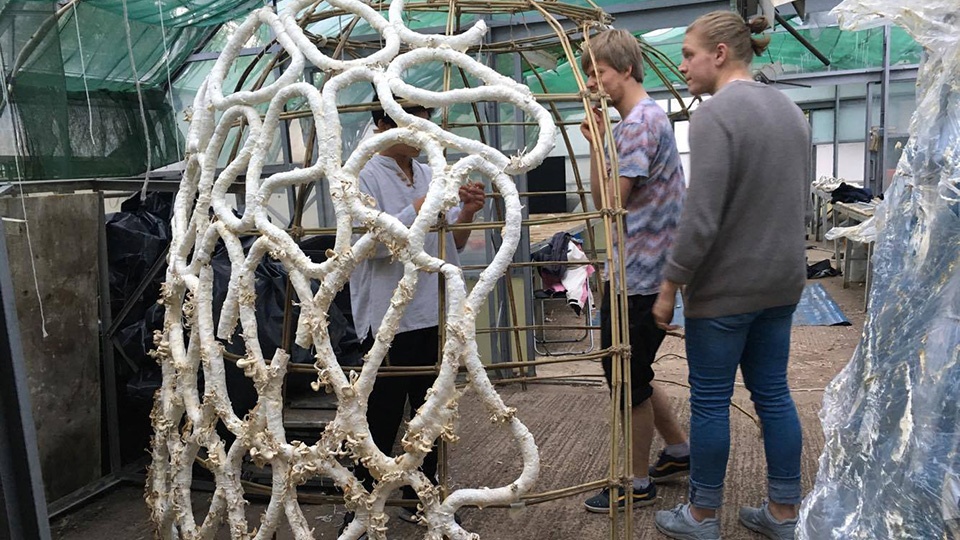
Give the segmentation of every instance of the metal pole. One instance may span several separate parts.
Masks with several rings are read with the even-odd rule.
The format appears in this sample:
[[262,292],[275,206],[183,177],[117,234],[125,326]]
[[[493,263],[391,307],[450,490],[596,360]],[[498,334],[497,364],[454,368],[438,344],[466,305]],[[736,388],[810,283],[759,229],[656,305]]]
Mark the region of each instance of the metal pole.
[[[532,267],[525,266],[520,269],[523,280],[523,300],[526,323],[533,324],[533,306]],[[517,262],[531,261],[529,227],[522,227],[520,236],[519,245],[513,258]],[[526,147],[526,131],[524,126],[517,125],[515,129],[515,138],[518,150]],[[516,53],[515,57],[514,76],[518,83],[523,84],[522,58]],[[527,357],[533,359],[535,335],[531,332],[525,332]],[[527,176],[526,173],[517,176],[516,181],[518,190],[522,192],[528,192]],[[520,123],[524,120],[524,112],[520,107],[514,106],[514,119]],[[529,204],[522,205],[522,219],[526,221],[529,217]],[[536,376],[536,368],[532,366],[527,369],[527,375]]]
[[864,149],[865,152],[864,173],[863,183],[864,187],[871,187],[871,169],[870,165],[871,161],[870,150],[870,132],[872,120],[872,106],[873,96],[872,83],[868,82],[866,87],[865,124]]
[[[114,354],[113,333],[107,333],[108,329],[113,328],[111,309],[108,257],[103,193],[99,192],[99,210],[98,261],[100,312],[100,336],[104,400],[106,416],[106,430],[108,442],[107,452],[109,473],[117,473],[121,467],[121,459],[116,374]],[[128,305],[132,305],[136,298],[140,298],[141,291],[128,300]],[[148,283],[153,280],[152,275],[143,282]],[[162,255],[159,260],[166,260]]]
[[826,66],[830,66],[830,60],[811,43],[787,22],[782,16],[775,12],[775,20],[795,38],[799,42],[806,48],[819,60]]
[[[280,123],[280,142],[283,159],[283,164],[290,167],[294,166],[292,155],[292,146],[290,136],[289,119],[283,119]],[[286,189],[289,213],[288,216],[288,223],[292,223],[295,215],[294,201],[296,197],[296,190],[291,186]],[[274,75],[277,79],[282,75],[284,66],[278,64],[274,69]],[[271,0],[274,10],[277,11],[277,0]],[[287,112],[287,107],[284,103],[282,111]],[[271,31],[271,37],[276,39],[275,33]]]
[[841,105],[840,100],[839,85],[834,86],[835,99],[834,103],[833,138],[833,153],[832,174],[834,178],[839,178],[839,123],[840,107]]
[[888,23],[883,26],[883,62],[881,80],[881,95],[879,129],[880,129],[880,143],[877,154],[877,164],[878,176],[876,180],[876,188],[873,193],[878,196],[883,192],[887,167],[885,162],[888,133],[887,124],[887,113],[889,106],[890,62],[891,25]]
[[[481,110],[485,115],[489,132],[487,136],[490,145],[494,148],[501,148],[501,135],[499,123],[499,105],[495,102],[487,102]],[[506,300],[506,292],[499,282],[488,295],[488,320],[490,328],[497,328],[501,326],[499,312],[507,308],[498,299]],[[483,231],[487,238],[485,245],[485,255],[486,261],[491,261],[495,255],[493,247],[502,245],[502,239],[496,230]],[[501,363],[508,360],[501,355],[501,340],[503,339],[500,332],[492,332],[490,335],[491,363]],[[496,212],[495,206],[500,203],[495,200],[484,209],[486,221],[495,220]],[[489,54],[487,63],[492,68],[496,68],[495,55]],[[509,279],[509,270],[507,275]]]
[[0,534],[9,534],[9,538],[49,540],[51,537],[37,446],[37,441],[26,375],[13,287],[5,238],[5,228],[0,221],[0,306],[3,312],[3,322],[0,326],[0,408],[0,437],[4,443],[0,445],[0,481],[5,512],[3,521],[8,529]]

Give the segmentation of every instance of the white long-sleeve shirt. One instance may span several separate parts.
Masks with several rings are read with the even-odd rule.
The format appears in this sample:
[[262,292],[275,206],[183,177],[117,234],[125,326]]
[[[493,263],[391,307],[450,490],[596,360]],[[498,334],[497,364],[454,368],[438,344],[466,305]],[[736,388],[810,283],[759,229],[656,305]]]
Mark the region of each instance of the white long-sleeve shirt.
[[[357,336],[361,340],[377,332],[403,273],[403,264],[394,260],[387,248],[380,243],[373,257],[360,263],[353,273],[350,280],[351,303]],[[408,186],[403,173],[394,159],[375,154],[359,173],[359,189],[374,198],[378,209],[395,217],[408,227],[412,225],[417,215],[412,202],[426,195],[432,175],[429,167],[415,160],[412,163],[414,178],[413,186]],[[437,326],[439,322],[439,277],[437,273],[420,272],[416,292],[407,306],[397,332],[404,332]],[[445,242],[446,262],[459,265],[459,259],[453,235],[449,231]],[[424,250],[432,256],[437,256],[439,249],[439,233],[432,232],[425,235]],[[446,214],[449,223],[455,222],[460,210],[455,207]]]

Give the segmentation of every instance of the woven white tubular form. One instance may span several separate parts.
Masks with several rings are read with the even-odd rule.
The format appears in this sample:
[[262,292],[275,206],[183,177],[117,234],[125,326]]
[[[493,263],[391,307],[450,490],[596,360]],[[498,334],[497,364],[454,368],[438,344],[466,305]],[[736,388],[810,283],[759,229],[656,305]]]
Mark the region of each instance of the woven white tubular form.
[[[233,538],[270,539],[285,520],[298,540],[314,537],[297,501],[296,486],[319,474],[333,479],[345,492],[345,503],[357,516],[340,538],[386,538],[385,503],[390,492],[405,483],[415,487],[421,500],[429,538],[477,539],[454,521],[454,513],[460,506],[510,503],[529,490],[539,474],[539,454],[531,434],[494,390],[478,357],[475,320],[481,305],[511,261],[520,236],[521,208],[517,190],[509,175],[526,172],[541,163],[553,147],[557,129],[551,117],[526,88],[461,52],[480,41],[487,30],[482,20],[458,36],[421,35],[403,25],[403,1],[393,0],[388,19],[358,0],[329,0],[330,4],[363,17],[383,38],[384,48],[370,57],[345,61],[327,57],[310,42],[295,18],[312,0],[300,0],[277,15],[268,9],[257,10],[238,28],[195,98],[186,146],[187,167],[174,206],[169,265],[160,301],[165,307],[165,328],[154,337],[164,380],[151,415],[155,432],[146,497],[161,539],[212,538],[225,521]],[[445,327],[441,370],[427,400],[410,423],[403,441],[404,453],[395,458],[383,454],[372,441],[366,421],[367,398],[421,270],[444,273],[446,286]],[[283,426],[281,390],[289,357],[284,350],[264,359],[257,337],[254,271],[265,255],[280,260],[287,270],[300,308],[295,341],[301,348],[316,347],[316,388],[337,394],[338,412],[314,446],[287,440]],[[472,388],[489,410],[491,420],[511,431],[523,460],[522,472],[511,484],[497,488],[457,489],[444,498],[417,468],[437,438],[454,439],[459,397]],[[375,343],[360,372],[345,374],[336,361],[327,328],[326,312],[358,263],[372,254],[377,243],[384,243],[406,267]],[[467,292],[461,269],[423,252],[424,237],[441,212],[456,204],[458,190],[471,173],[485,176],[500,191],[506,208],[502,246],[473,288]],[[424,150],[434,178],[426,201],[411,228],[370,207],[358,188],[357,174],[373,155],[400,141]],[[487,145],[455,135],[426,120],[404,112],[397,98],[433,108],[488,100],[515,104],[539,124],[538,140],[527,153],[510,157]],[[325,177],[336,212],[337,232],[333,256],[323,263],[313,263],[287,233],[269,221],[266,206],[273,193]],[[311,166],[262,177],[265,155],[278,134],[279,114],[291,98],[304,98],[316,125],[319,155]],[[367,138],[345,162],[341,162],[341,129],[337,109],[337,92],[358,80],[374,84],[381,105],[399,127]],[[268,25],[290,58],[277,80],[258,90],[224,94],[223,79],[247,39],[262,25]],[[257,387],[257,405],[242,418],[235,415],[226,386],[222,340],[229,340],[239,326],[246,354],[237,364]],[[435,92],[413,87],[400,78],[405,69],[417,64],[446,62],[458,66],[484,84],[476,88]],[[272,495],[258,525],[247,523],[240,467],[246,456],[272,469]],[[200,523],[195,520],[191,498],[192,467],[198,457],[213,474],[217,484],[208,513]],[[229,290],[214,326],[212,252],[222,239],[232,262]],[[232,125],[244,118],[248,135],[236,157],[217,175],[217,162]],[[370,493],[340,461],[344,456],[363,462],[379,480]],[[309,84],[296,82],[307,62],[334,74],[321,91]],[[245,178],[245,211],[238,217],[226,198],[228,189],[241,173]],[[469,372],[469,385],[461,391],[453,384],[461,365]],[[219,421],[237,438],[228,448],[215,429]],[[361,222],[369,232],[352,244],[352,223]],[[253,230],[260,236],[245,252],[239,238]],[[448,165],[444,151],[467,156]],[[198,392],[198,375],[202,370],[204,393]],[[255,105],[269,106],[262,120]],[[316,295],[311,290],[311,279],[321,282]],[[411,50],[400,55],[402,43]]]

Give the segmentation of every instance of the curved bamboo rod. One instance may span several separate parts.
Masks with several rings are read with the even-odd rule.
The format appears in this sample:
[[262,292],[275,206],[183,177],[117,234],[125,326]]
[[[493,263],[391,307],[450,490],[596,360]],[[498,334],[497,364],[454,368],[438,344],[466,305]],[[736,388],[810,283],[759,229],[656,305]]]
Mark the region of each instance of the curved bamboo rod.
[[[632,403],[630,384],[623,381],[630,381],[630,366],[619,352],[611,355],[612,373],[611,382],[612,390],[610,463],[610,487],[616,487],[618,478],[632,478],[632,407],[624,407],[623,403]],[[612,272],[613,264],[617,265],[619,278],[617,290],[612,290],[609,299],[614,304],[610,307],[612,344],[629,347],[629,335],[623,336],[621,321],[628,321],[623,258],[623,219],[614,221],[610,212],[603,215],[604,222],[607,265],[608,272]],[[612,178],[620,178],[616,151],[608,152],[611,163],[609,177],[604,162],[603,143],[600,137],[595,115],[591,113],[591,103],[586,103],[584,107],[592,141],[592,154],[600,161],[596,165],[602,209],[621,209],[619,188],[613,190],[613,202],[607,190]],[[598,78],[598,89],[601,96],[599,107],[610,147],[615,149],[606,97],[602,82]],[[632,537],[632,505],[625,505],[624,533],[627,538]],[[589,32],[584,32],[584,52],[590,55],[591,65],[595,66],[597,62],[589,46]],[[610,539],[616,540],[618,524],[611,506],[611,520]],[[614,262],[612,233],[616,230],[618,260]],[[622,441],[622,458],[619,452]],[[629,486],[623,485],[622,489],[627,490]]]

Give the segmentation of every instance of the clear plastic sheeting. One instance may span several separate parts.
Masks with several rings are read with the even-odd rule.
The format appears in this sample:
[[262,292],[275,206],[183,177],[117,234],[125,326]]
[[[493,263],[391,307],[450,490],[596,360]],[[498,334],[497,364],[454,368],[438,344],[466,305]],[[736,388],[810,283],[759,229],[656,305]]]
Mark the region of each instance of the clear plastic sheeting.
[[840,238],[847,238],[859,243],[867,243],[874,242],[877,236],[876,221],[876,217],[872,217],[856,225],[847,227],[834,227],[825,233],[824,238],[827,240],[834,240]]
[[952,190],[960,181],[960,25],[956,0],[847,0],[836,8],[845,27],[859,28],[885,19],[906,29],[927,50],[918,75],[918,106],[910,127],[911,136],[876,218],[877,234],[874,256],[874,275],[864,333],[851,361],[827,388],[821,415],[826,441],[814,489],[803,503],[797,539],[915,539],[960,538],[960,318],[960,205]]

